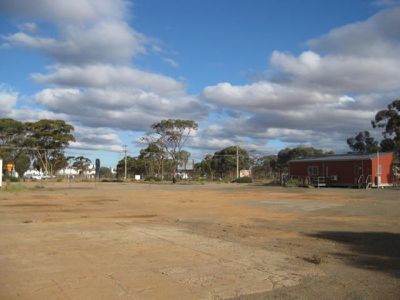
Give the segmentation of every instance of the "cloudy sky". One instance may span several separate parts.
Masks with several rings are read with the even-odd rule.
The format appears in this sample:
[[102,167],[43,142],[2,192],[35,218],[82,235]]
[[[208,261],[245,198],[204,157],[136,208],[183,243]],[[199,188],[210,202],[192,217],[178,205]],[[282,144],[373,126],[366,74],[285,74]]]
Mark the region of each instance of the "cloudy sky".
[[196,159],[227,146],[236,144],[262,154],[271,154],[286,146],[308,145],[340,152],[347,151],[346,138],[364,129],[371,130],[370,122],[375,113],[400,96],[400,4],[394,0],[345,0],[331,1],[309,0],[299,1],[245,0],[71,0],[67,1],[41,0],[0,0],[0,116],[26,121],[43,118],[63,119],[75,126],[76,142],[72,144],[71,154],[83,154],[93,159],[99,156],[107,165],[113,165],[121,156],[122,145],[126,143],[134,156],[142,146],[136,142],[149,128],[152,123],[169,118],[195,119],[201,127],[189,142],[190,150]]

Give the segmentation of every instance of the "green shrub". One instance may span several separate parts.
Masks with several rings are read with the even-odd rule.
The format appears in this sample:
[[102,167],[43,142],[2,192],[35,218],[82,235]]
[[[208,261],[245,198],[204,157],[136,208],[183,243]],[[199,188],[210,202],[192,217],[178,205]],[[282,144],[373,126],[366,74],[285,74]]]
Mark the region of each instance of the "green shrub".
[[302,184],[301,183],[299,180],[295,179],[290,179],[285,182],[285,187],[298,187]]
[[120,183],[125,182],[121,179],[102,179],[101,182],[110,183]]
[[3,176],[3,181],[15,182],[19,182],[21,180],[18,178],[14,177],[6,175],[7,176]]
[[144,181],[153,181],[160,182],[161,180],[161,178],[160,177],[152,176],[148,176],[146,177],[145,177]]
[[248,177],[240,177],[242,178],[238,178],[233,181],[233,182],[238,183],[251,183],[253,182],[252,178]]
[[0,189],[1,191],[14,192],[22,192],[27,190],[27,187],[19,183],[15,183],[13,184],[7,184]]

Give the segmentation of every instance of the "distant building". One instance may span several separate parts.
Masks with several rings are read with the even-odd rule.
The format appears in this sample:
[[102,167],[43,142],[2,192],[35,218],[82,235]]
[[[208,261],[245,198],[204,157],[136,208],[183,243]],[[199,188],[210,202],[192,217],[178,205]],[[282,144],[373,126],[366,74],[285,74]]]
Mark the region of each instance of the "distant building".
[[92,179],[95,178],[96,172],[96,168],[94,164],[90,164],[92,165],[89,165],[87,169],[85,170],[83,176],[84,174],[84,177]]
[[186,180],[191,178],[194,170],[194,160],[185,160],[187,161],[182,161],[178,163],[177,170],[178,170],[177,174],[181,179],[185,179]]
[[39,180],[43,179],[44,173],[40,171],[35,169],[28,169],[23,175],[24,178],[30,179],[34,179]]
[[66,168],[59,170],[56,172],[56,176],[70,177],[74,177],[79,175],[79,171],[75,169],[70,167],[66,167]]
[[395,180],[393,168],[393,153],[373,153],[375,154],[347,155],[339,155],[324,157],[297,159],[289,161],[289,178],[296,179],[305,184],[324,186],[341,186],[365,188],[368,187],[377,187],[392,186]]

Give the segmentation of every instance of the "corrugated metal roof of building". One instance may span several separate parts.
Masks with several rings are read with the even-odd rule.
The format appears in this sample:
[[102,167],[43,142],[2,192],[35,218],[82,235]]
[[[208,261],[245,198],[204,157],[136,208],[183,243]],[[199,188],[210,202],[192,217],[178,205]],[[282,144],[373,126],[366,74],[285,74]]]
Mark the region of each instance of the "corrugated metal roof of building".
[[[377,153],[374,153],[370,154],[348,154],[336,155],[321,157],[312,157],[300,158],[288,161],[290,162],[288,163],[294,162],[323,161],[338,161],[359,160],[369,160],[377,157]],[[384,155],[392,154],[392,152],[387,152],[385,153],[379,153],[379,156],[386,156]]]

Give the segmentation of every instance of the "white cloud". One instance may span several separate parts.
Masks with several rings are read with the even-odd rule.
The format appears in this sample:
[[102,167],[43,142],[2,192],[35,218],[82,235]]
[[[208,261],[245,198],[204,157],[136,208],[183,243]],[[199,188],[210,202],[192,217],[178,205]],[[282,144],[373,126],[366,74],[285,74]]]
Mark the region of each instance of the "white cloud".
[[138,130],[143,131],[148,130],[151,124],[160,120],[173,117],[199,119],[203,118],[205,111],[205,107],[200,104],[195,98],[187,96],[177,97],[172,100],[161,96],[155,93],[133,88],[115,89],[107,88],[109,89],[94,88],[83,90],[75,88],[50,88],[43,90],[35,95],[35,100],[46,107],[53,112],[66,114],[70,119],[87,126],[98,127],[107,127],[131,130]]
[[76,149],[93,150],[100,150],[105,151],[118,152],[122,151],[122,142],[117,132],[109,128],[93,128],[81,126],[74,126],[75,130],[75,134],[76,141],[70,143],[70,148]]
[[144,71],[135,68],[124,66],[118,66],[99,64],[94,65],[78,66],[57,66],[53,68],[54,72],[47,74],[32,74],[34,80],[40,83],[60,86],[73,87],[99,88],[103,87],[110,88],[122,88],[126,87],[133,88],[133,87],[166,95],[185,95],[184,85],[171,77]]
[[170,58],[164,58],[163,61],[170,65],[170,66],[174,68],[178,68],[180,67],[178,63],[174,60]]
[[26,47],[38,50],[51,57],[60,63],[67,64],[98,63],[102,62],[107,63],[128,63],[136,54],[146,53],[145,46],[146,40],[144,36],[130,28],[127,23],[120,21],[100,21],[90,26],[77,26],[72,24],[64,28],[62,32],[63,37],[58,40],[54,38],[31,35],[24,32],[19,32],[9,35],[4,38],[8,45],[15,47]]
[[[20,99],[19,93],[15,91],[9,86],[5,84],[0,84],[0,118],[11,118],[27,122],[34,122],[41,119],[62,119],[74,125],[75,130],[74,135],[77,141],[70,144],[71,148],[77,149],[98,150],[118,152],[122,150],[122,142],[116,130],[109,128],[97,127],[93,128],[77,125],[71,115],[40,109],[34,109],[30,107],[23,107],[17,108],[16,106]],[[72,95],[77,95],[76,91],[72,90],[67,90],[66,93],[70,93]]]
[[389,57],[399,59],[400,55],[398,49],[400,45],[399,34],[400,36],[400,7],[393,8],[384,10],[374,15],[365,21],[361,22],[357,22],[331,30],[330,32],[323,36],[309,41],[308,44],[310,48],[316,51],[320,51],[325,54],[333,54],[337,56],[350,56],[376,58],[379,57]]
[[0,116],[4,118],[5,117],[13,110],[17,102],[18,97],[18,93],[14,91],[8,86],[5,84],[0,83]]
[[126,16],[129,6],[129,2],[124,0],[104,0],[100,1],[96,0],[71,0],[65,1],[43,0],[28,1],[24,0],[14,0],[10,1],[6,0],[0,0],[0,9],[1,11],[15,15],[21,15],[30,18],[41,19],[58,23],[59,24],[70,23],[92,22],[100,19],[111,20],[116,20],[124,18]]
[[0,8],[3,12],[36,20],[45,20],[54,25],[55,33],[51,36],[39,36],[35,33],[40,29],[34,22],[28,22],[19,26],[23,30],[30,29],[31,33],[19,32],[5,36],[6,44],[15,47],[26,47],[35,49],[51,57],[58,63],[68,64],[109,63],[129,63],[132,58],[139,54],[145,53],[147,40],[145,36],[131,28],[128,23],[130,5],[129,1],[121,0],[80,0],[58,1],[46,0],[26,1],[22,0],[0,1]]
[[25,22],[27,23],[19,24],[18,27],[21,31],[26,31],[34,33],[38,31],[39,29],[36,23],[32,22]]
[[50,49],[60,48],[62,49],[64,45],[58,43],[55,39],[51,38],[34,37],[23,32],[19,32],[5,37],[4,38],[8,43],[8,45],[15,46],[27,47],[35,49],[41,49],[52,48]]
[[344,105],[348,103],[354,103],[357,101],[354,98],[346,95],[343,96],[339,98],[339,103],[340,105]]
[[248,111],[273,110],[286,110],[295,109],[301,107],[311,107],[312,105],[338,103],[340,99],[334,95],[314,90],[301,87],[262,81],[248,85],[234,86],[229,83],[221,83],[215,86],[206,87],[203,91],[203,97],[215,104]]
[[202,96],[226,112],[233,111],[238,117],[220,121],[220,126],[226,129],[222,132],[210,132],[213,136],[223,138],[234,136],[238,138],[251,137],[255,140],[264,140],[277,139],[290,144],[296,143],[313,145],[325,148],[329,146],[336,149],[346,148],[345,139],[360,130],[370,129],[370,122],[378,109],[382,109],[398,95],[400,91],[398,71],[400,67],[400,8],[393,8],[379,13],[363,22],[359,22],[338,28],[321,37],[308,42],[310,49],[296,57],[290,53],[274,51],[271,56],[272,73],[269,69],[270,78],[246,85],[233,85],[227,82],[204,88]]
[[[44,20],[53,25],[53,34],[47,35],[41,32],[49,32],[49,30],[40,31],[36,23],[26,23],[19,26],[22,31],[7,35],[3,39],[9,47],[21,47],[36,50],[52,60],[53,64],[48,67],[48,72],[31,74],[31,78],[38,83],[48,86],[35,94],[32,99],[43,109],[37,108],[31,111],[27,107],[12,111],[13,116],[20,119],[29,119],[36,117],[62,118],[74,124],[80,124],[80,128],[107,128],[147,131],[151,124],[164,118],[175,118],[204,119],[207,114],[207,108],[196,97],[188,95],[183,84],[174,78],[151,72],[141,70],[132,66],[132,61],[137,55],[146,53],[148,48],[161,51],[158,42],[138,32],[128,24],[131,7],[128,0],[82,0],[60,1],[38,0],[33,3],[20,0],[10,2],[0,1],[2,11],[40,22]],[[86,143],[81,139],[74,146],[84,147]],[[165,61],[174,67],[179,65],[171,59]]]
[[[279,71],[283,73],[286,78],[294,83],[303,87],[311,88],[333,92],[346,93],[366,93],[378,91],[385,91],[398,88],[398,81],[397,76],[400,65],[400,58],[393,58],[384,56],[366,57],[360,57],[355,54],[351,56],[344,56],[330,55],[322,57],[315,53],[308,51],[303,53],[297,58],[289,54],[274,51],[271,58],[271,64]],[[304,59],[311,56],[314,58]]]

